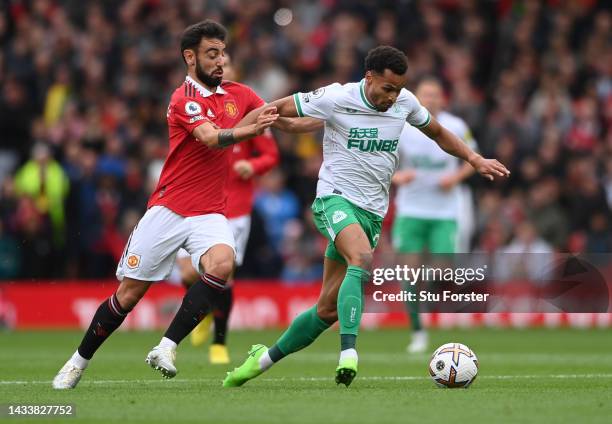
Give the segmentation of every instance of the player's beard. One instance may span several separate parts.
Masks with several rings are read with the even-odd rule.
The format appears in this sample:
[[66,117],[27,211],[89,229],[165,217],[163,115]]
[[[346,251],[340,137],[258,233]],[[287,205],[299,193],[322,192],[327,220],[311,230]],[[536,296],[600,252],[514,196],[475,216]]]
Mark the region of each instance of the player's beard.
[[[197,78],[204,83],[207,87],[216,87],[220,85],[222,81],[222,77],[216,77],[206,73],[200,65],[199,61],[196,56],[196,66],[195,70]],[[219,69],[215,69],[211,72],[215,72]]]

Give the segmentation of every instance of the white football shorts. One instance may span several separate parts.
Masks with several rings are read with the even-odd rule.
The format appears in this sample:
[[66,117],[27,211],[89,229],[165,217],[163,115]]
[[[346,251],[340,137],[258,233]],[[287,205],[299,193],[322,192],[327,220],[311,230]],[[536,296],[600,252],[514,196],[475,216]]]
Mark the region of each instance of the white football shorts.
[[220,214],[208,214],[196,216],[184,217],[163,206],[154,206],[146,212],[132,232],[117,268],[116,275],[120,282],[125,277],[146,281],[159,281],[167,279],[170,275],[179,249],[184,248],[191,257],[192,266],[201,272],[200,259],[212,246],[219,244],[229,245],[236,252],[235,243],[231,228],[226,217]]
[[[245,252],[249,237],[251,224],[251,215],[244,215],[237,217],[228,219],[230,229],[232,230],[235,241],[235,248],[236,254],[235,261],[237,266],[241,266],[243,264]],[[178,259],[190,256],[188,252],[184,249],[180,249],[177,255]]]

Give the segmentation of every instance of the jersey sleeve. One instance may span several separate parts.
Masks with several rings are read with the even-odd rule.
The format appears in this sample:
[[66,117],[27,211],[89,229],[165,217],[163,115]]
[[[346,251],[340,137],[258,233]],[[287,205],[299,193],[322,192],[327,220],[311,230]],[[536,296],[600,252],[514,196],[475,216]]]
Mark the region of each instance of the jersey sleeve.
[[342,85],[335,83],[325,87],[319,88],[313,91],[306,93],[299,92],[294,94],[293,97],[297,111],[299,117],[310,117],[325,120],[330,119],[335,103],[335,99]]
[[186,129],[190,134],[194,129],[203,124],[210,121],[205,115],[201,104],[192,99],[184,98],[178,101],[177,103],[170,107],[169,113],[170,113],[169,117],[174,121],[174,123]]
[[407,109],[407,114],[406,121],[411,125],[417,128],[421,128],[425,127],[429,124],[431,120],[431,116],[428,110],[423,106],[420,103],[414,94],[409,91],[404,89],[403,91],[405,94],[404,105]]
[[278,164],[279,160],[279,152],[274,137],[268,128],[264,133],[252,139],[253,146],[257,153],[259,154],[248,159],[251,164],[256,175],[262,175]]

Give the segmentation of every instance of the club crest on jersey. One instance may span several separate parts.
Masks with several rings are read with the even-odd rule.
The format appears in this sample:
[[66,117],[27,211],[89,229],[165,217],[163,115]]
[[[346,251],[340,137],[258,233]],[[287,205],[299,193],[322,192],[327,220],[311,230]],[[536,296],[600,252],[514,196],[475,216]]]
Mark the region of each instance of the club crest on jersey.
[[202,111],[202,109],[200,105],[196,102],[192,101],[188,101],[185,105],[185,110],[186,114],[191,116],[194,115],[199,115]]
[[338,210],[334,212],[332,218],[332,222],[335,224],[340,222],[346,218],[347,218],[347,214],[344,212],[340,210]]
[[233,100],[229,100],[225,102],[225,111],[230,118],[235,118],[238,114],[238,110],[237,106]]
[[132,269],[136,269],[140,266],[141,256],[133,253],[128,253],[128,255],[126,260],[126,264],[128,268]]

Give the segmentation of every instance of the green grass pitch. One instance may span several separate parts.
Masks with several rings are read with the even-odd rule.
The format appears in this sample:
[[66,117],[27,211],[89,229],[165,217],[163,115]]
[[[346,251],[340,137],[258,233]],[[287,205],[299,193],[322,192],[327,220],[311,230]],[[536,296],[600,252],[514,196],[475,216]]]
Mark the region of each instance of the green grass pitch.
[[[164,381],[144,363],[145,354],[160,338],[161,332],[127,333],[114,334],[98,353],[76,389],[69,391],[53,391],[50,386],[51,379],[79,342],[81,332],[30,332],[0,333],[0,404],[72,404],[76,406],[76,418],[31,419],[0,417],[0,421],[20,423],[37,422],[153,423],[158,422],[229,423],[410,423],[415,422],[512,423],[577,423],[612,422],[612,335],[609,330],[534,329],[528,330],[473,329],[432,332],[432,349],[446,342],[464,342],[478,354],[480,362],[479,376],[470,389],[437,389],[427,375],[428,355],[410,356],[403,352],[409,336],[404,330],[364,331],[359,338],[360,373],[350,388],[335,385],[333,379],[337,358],[338,337],[335,331],[328,331],[311,347],[284,360],[259,378],[238,389],[223,389],[220,384],[228,367],[208,365],[206,348],[193,348],[187,339],[179,349],[177,361],[179,373],[174,380]],[[230,350],[234,366],[242,361],[250,344],[258,342],[269,344],[279,335],[279,331],[230,333]]]

